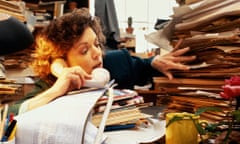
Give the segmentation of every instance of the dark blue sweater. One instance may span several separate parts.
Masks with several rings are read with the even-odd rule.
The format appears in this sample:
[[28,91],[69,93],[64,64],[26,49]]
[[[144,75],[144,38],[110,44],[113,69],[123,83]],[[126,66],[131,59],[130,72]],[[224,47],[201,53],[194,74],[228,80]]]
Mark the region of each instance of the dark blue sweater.
[[135,85],[144,85],[152,81],[152,77],[160,74],[156,70],[151,67],[151,62],[153,58],[153,57],[145,59],[139,58],[140,57],[131,56],[129,52],[125,49],[119,49],[121,50],[117,50],[107,51],[106,55],[105,55],[103,63],[105,68],[110,72],[111,78],[116,80],[114,81],[118,84],[118,88],[124,89],[122,88],[133,89],[134,84]]

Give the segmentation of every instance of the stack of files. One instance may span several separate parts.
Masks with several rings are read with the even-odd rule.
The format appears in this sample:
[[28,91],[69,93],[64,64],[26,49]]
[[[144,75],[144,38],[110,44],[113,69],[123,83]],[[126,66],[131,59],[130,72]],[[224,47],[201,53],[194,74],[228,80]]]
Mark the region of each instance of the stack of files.
[[226,1],[218,0],[203,0],[193,4],[187,5],[183,5],[175,9],[176,14],[172,17],[175,19],[172,34],[169,38],[171,45],[178,48],[190,47],[191,50],[188,53],[188,55],[196,55],[197,59],[193,62],[188,64],[192,66],[190,71],[185,72],[179,71],[174,72],[175,76],[179,77],[214,78],[228,78],[234,75],[238,75],[240,71],[239,57],[240,51],[240,0],[230,0]]
[[185,111],[192,112],[201,107],[215,106],[221,108],[223,112],[218,112],[204,113],[203,118],[213,121],[219,121],[226,120],[227,116],[226,114],[234,108],[234,104],[230,105],[229,100],[226,100],[220,97],[220,92],[223,91],[222,87],[224,84],[224,80],[236,75],[240,74],[240,25],[240,0],[229,0],[225,1],[221,0],[202,0],[194,1],[184,1],[179,7],[175,7],[171,22],[163,30],[161,34],[165,34],[171,46],[172,50],[189,47],[190,51],[185,55],[195,55],[197,58],[193,61],[185,64],[189,65],[191,69],[187,71],[182,71],[176,70],[172,71],[175,78],[174,80],[169,80],[165,78],[156,78],[154,81],[156,85],[155,89],[159,90],[158,104],[163,104],[168,102],[168,109],[165,111]]
[[[122,128],[134,128],[140,121],[138,120],[140,120],[152,117],[152,115],[149,115],[141,112],[140,108],[150,106],[153,104],[151,103],[144,103],[143,97],[139,96],[138,95],[135,91],[126,89],[122,90],[116,89],[114,89],[114,100],[109,114],[106,123],[106,127],[107,129],[115,127]],[[92,118],[92,123],[96,126],[98,127],[102,119],[103,113],[105,109],[108,98],[107,94],[106,94],[100,98],[97,102],[94,108],[94,110]],[[118,126],[122,125],[121,126],[121,127]]]
[[51,20],[55,17],[62,15],[64,5],[66,1],[67,0],[25,0],[26,4],[26,7],[33,12],[37,22],[36,25],[41,27],[43,25],[48,24],[50,20]]
[[5,78],[4,79],[0,79],[0,104],[12,102],[17,100],[23,97],[23,85],[19,84],[16,84],[15,81]]
[[219,79],[208,79],[186,78],[174,78],[172,81],[167,78],[163,77],[155,77],[154,80],[155,85],[155,89],[159,91],[159,97],[158,95],[157,105],[167,105],[167,108],[165,109],[165,113],[172,112],[185,112],[194,113],[198,109],[204,107],[216,107],[221,109],[221,112],[205,112],[201,114],[201,118],[212,122],[221,121],[227,120],[228,118],[227,114],[232,111],[234,107],[231,107],[229,100],[222,99],[220,95],[219,95],[222,90],[221,87],[224,83],[224,81]]
[[21,1],[14,1],[1,0],[0,3],[0,13],[4,13],[12,16],[23,22],[26,22],[25,11],[25,2]]
[[6,71],[14,69],[18,69],[20,70],[28,68],[34,57],[33,54],[33,50],[30,46],[30,48],[27,48],[27,49],[4,56],[4,59],[3,64],[6,70]]
[[37,24],[44,23],[49,23],[47,22],[53,18],[53,14],[49,11],[54,11],[52,10],[54,6],[53,4],[55,3],[45,4],[43,5],[39,3],[34,3],[34,1],[26,1],[26,7],[33,12]]

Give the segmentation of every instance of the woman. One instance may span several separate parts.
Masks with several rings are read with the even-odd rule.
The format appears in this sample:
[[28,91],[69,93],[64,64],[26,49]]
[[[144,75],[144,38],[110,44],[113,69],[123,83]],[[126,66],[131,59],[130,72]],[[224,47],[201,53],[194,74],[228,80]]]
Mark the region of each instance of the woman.
[[[35,60],[33,63],[33,67],[36,73],[41,79],[41,81],[37,83],[37,89],[26,97],[27,100],[21,105],[20,112],[24,112],[38,107],[44,105],[74,89],[80,89],[84,84],[85,80],[90,79],[92,70],[99,67],[104,67],[110,72],[111,78],[115,80],[119,87],[117,88],[133,88],[134,85],[142,85],[147,83],[154,75],[159,74],[159,71],[172,79],[173,77],[170,71],[172,69],[187,70],[190,68],[180,63],[181,62],[188,62],[196,58],[193,56],[180,56],[189,50],[187,48],[178,50],[161,57],[159,55],[148,59],[141,59],[137,57],[133,57],[124,49],[121,50],[109,51],[103,54],[103,46],[105,41],[100,24],[99,19],[91,16],[86,8],[82,8],[66,14],[61,17],[54,20],[36,36],[36,47]],[[53,61],[58,58],[64,59],[67,65],[60,77],[57,78],[52,75],[50,68]],[[36,93],[40,93],[36,97]],[[18,104],[20,105],[22,101]]]

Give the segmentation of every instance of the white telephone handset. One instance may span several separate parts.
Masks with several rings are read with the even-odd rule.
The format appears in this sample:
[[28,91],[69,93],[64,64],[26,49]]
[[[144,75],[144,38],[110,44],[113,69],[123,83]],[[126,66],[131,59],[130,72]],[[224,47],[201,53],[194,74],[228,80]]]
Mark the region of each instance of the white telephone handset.
[[[86,80],[84,84],[84,87],[103,88],[104,88],[109,81],[110,79],[110,75],[108,71],[106,69],[102,68],[97,68],[92,71],[92,79],[90,80]],[[62,71],[65,68],[63,67],[67,67],[67,65],[63,59],[56,59],[51,65],[51,71],[54,76],[59,77],[61,75]]]

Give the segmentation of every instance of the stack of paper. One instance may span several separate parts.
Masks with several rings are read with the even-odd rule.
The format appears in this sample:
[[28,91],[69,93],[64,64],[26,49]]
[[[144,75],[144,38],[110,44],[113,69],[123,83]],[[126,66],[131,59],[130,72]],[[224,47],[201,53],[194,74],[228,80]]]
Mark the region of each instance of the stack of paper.
[[19,84],[16,84],[15,81],[5,78],[1,78],[3,79],[0,79],[0,104],[5,103],[13,102],[14,101],[18,100],[23,97],[23,85]]
[[157,77],[153,79],[155,84],[155,89],[159,90],[159,96],[157,101],[157,105],[166,105],[167,103],[167,108],[164,112],[185,112],[194,113],[198,109],[204,107],[217,107],[223,110],[220,112],[206,112],[201,115],[201,118],[207,120],[214,122],[221,120],[227,120],[227,114],[234,108],[230,106],[230,101],[223,99],[218,94],[222,91],[221,87],[224,83],[224,80],[214,79],[208,79],[186,78],[177,78],[170,80],[164,77]]
[[[139,96],[136,91],[125,89],[121,90],[117,89],[114,89],[114,101],[109,114],[106,122],[106,126],[116,125],[133,124],[134,128],[137,122],[138,124],[138,120],[141,119],[152,117],[153,116],[149,115],[142,113],[139,109],[140,107],[145,106],[150,106],[149,103],[144,103],[143,97]],[[107,92],[105,95],[98,100],[94,108],[94,111],[92,119],[93,124],[98,127],[100,123],[103,116],[103,113],[105,109],[107,100],[108,100]]]
[[[174,22],[172,35],[169,38],[171,45],[179,48],[190,47],[191,49],[188,55],[196,55],[197,59],[193,62],[189,64],[192,65],[192,69],[187,72],[178,71],[174,72],[175,76],[180,77],[192,77],[215,78],[228,78],[234,75],[238,75],[240,70],[239,65],[240,42],[240,38],[239,36],[240,32],[239,28],[240,18],[240,1],[236,0],[223,1],[219,0],[203,0],[193,5],[183,5],[177,8],[175,8],[175,12],[180,12],[172,17],[178,20]],[[203,62],[206,65],[202,66]],[[187,6],[188,10],[185,10]],[[179,43],[177,42],[182,41]]]
[[[172,21],[161,31],[158,32],[158,35],[163,35],[167,38],[172,50],[190,47],[190,51],[185,55],[194,55],[198,58],[192,62],[186,63],[192,68],[188,71],[180,71],[178,70],[172,71],[176,79],[172,81],[165,80],[164,78],[156,78],[155,83],[157,84],[155,88],[163,95],[169,95],[170,96],[168,100],[171,101],[168,111],[185,111],[194,112],[198,107],[216,106],[222,108],[223,112],[221,113],[217,113],[205,114],[205,117],[213,120],[222,120],[226,119],[226,113],[232,109],[228,101],[221,98],[219,94],[222,90],[222,86],[224,85],[224,80],[240,73],[240,56],[240,0],[229,0],[225,1],[221,0],[199,0],[194,2],[186,2],[178,7],[174,8],[174,13]],[[158,97],[163,101],[159,103],[163,103],[167,100],[162,97]]]
[[13,1],[1,0],[0,3],[0,13],[3,13],[8,14],[12,16],[17,18],[19,20],[23,22],[26,22],[25,11],[25,2],[21,1]]
[[[42,144],[57,144],[61,143],[68,144],[78,144],[82,143],[87,144],[93,144],[98,129],[90,123],[91,112],[93,107],[98,99],[102,96],[105,90],[98,90],[94,91],[88,92],[78,94],[68,95],[62,97],[55,100],[50,103],[38,108],[22,114],[16,117],[17,122],[16,144],[31,144],[35,143]],[[104,135],[102,142],[106,137]]]
[[34,58],[33,53],[34,49],[31,47],[30,47],[26,49],[15,53],[9,54],[5,56],[4,55],[4,59],[3,64],[6,70],[19,69],[20,72],[23,69],[29,68],[29,66]]

